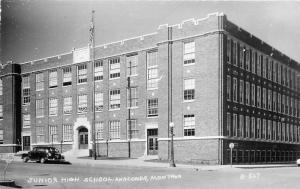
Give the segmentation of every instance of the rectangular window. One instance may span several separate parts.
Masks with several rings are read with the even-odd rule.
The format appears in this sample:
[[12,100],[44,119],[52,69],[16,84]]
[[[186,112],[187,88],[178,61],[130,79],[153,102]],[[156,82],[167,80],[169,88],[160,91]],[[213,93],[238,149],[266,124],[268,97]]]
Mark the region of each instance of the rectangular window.
[[239,54],[240,58],[239,56],[240,60],[240,66],[243,70],[244,68],[244,50],[245,52],[244,46],[243,48],[241,44],[239,50]]
[[277,105],[276,107],[277,103],[277,94],[274,90],[273,93],[273,111],[276,112],[277,111],[277,107],[276,109]]
[[239,93],[240,103],[243,104],[244,102],[244,81],[242,80],[240,80],[240,87],[239,85],[240,89],[239,88],[240,95]]
[[109,101],[110,99],[109,104],[110,110],[113,110],[120,109],[120,89],[115,89],[117,90],[110,90],[110,96]]
[[39,91],[44,90],[44,74],[42,73],[37,73],[36,76],[36,91]]
[[127,120],[127,129],[128,139],[137,138],[138,138],[138,131],[139,131],[137,127],[137,120],[135,119],[130,119],[132,120]]
[[57,87],[57,70],[50,70],[49,75],[49,88],[53,88]]
[[289,98],[290,100],[289,96],[286,96],[285,109],[285,114],[287,114],[288,116],[289,112],[289,105],[290,104],[289,100],[290,102]]
[[72,125],[63,125],[63,140],[64,142],[68,142],[73,141],[73,129]]
[[231,76],[227,75],[227,100],[230,101],[231,99]]
[[278,113],[281,113],[281,95],[282,94],[278,93],[278,99],[277,97],[278,102],[277,103],[277,107]]
[[273,121],[272,132],[272,140],[276,140],[276,134],[277,126],[277,122],[275,121]]
[[183,57],[184,65],[191,64],[195,63],[195,42],[187,42],[189,43],[184,43],[184,53]]
[[262,59],[262,55],[258,55],[257,68],[257,75],[260,76],[261,76],[261,65]]
[[265,96],[267,95],[266,92],[267,94],[266,88],[263,88],[263,95],[262,96],[263,100],[262,105],[263,109],[266,109],[267,107],[267,98],[266,100],[267,97]]
[[136,53],[135,55],[131,55],[126,57],[127,71],[127,76],[130,77],[128,76],[133,76],[137,75],[138,58],[138,56]]
[[244,137],[244,116],[243,115],[239,115],[239,120],[238,133],[238,137]]
[[58,142],[58,139],[57,126],[55,126],[51,125],[50,127],[49,125],[49,142],[51,143]]
[[110,121],[109,124],[109,135],[110,139],[120,139],[120,121]]
[[245,69],[248,71],[250,71],[250,49],[246,49],[245,54],[246,52],[246,60]]
[[82,65],[78,65],[77,68],[78,84],[82,83],[86,83],[87,81],[87,64],[80,64]]
[[278,83],[281,84],[282,84],[282,65],[278,63]]
[[285,123],[282,123],[282,139],[280,140],[285,141],[286,136],[285,133],[286,128],[285,127]]
[[130,87],[132,88],[128,88],[127,91],[127,107],[138,107],[138,94],[137,87]]
[[58,108],[58,99],[56,98],[50,98],[49,101],[49,116],[57,116]]
[[291,71],[288,67],[287,69],[287,75],[286,84],[287,82],[286,86],[290,88],[291,88],[291,81],[290,83],[291,79]]
[[30,128],[31,124],[30,114],[23,114],[23,128]]
[[252,84],[251,87],[251,105],[254,106],[255,106],[256,102],[255,100],[256,94],[255,90],[256,88],[255,84]]
[[158,88],[158,73],[157,56],[157,52],[155,51],[151,51],[153,52],[147,52],[147,89],[154,89]]
[[281,113],[285,114],[283,113],[285,113],[285,109],[286,105],[285,107],[286,99],[285,95],[282,95],[282,100],[281,109]]
[[272,70],[273,65],[273,61],[270,60],[268,63],[268,79],[271,80],[272,80],[272,72],[273,68]]
[[44,143],[45,141],[44,127],[42,126],[37,126],[36,129],[36,142],[39,143]]
[[87,111],[87,95],[78,95],[78,107],[77,112],[78,114],[82,113],[86,113]]
[[30,78],[28,74],[27,76],[23,76],[22,79],[22,90],[23,100],[23,104],[25,105],[30,103]]
[[268,58],[262,58],[262,70],[263,74],[262,74],[264,78],[267,78],[267,61],[266,63],[267,59]]
[[195,79],[185,79],[184,82],[184,101],[187,101],[195,99]]
[[94,81],[98,81],[103,80],[103,61],[101,60],[97,60],[96,62],[95,60],[94,67]]
[[72,97],[64,97],[63,108],[64,114],[72,114]]
[[3,105],[0,105],[0,119],[3,119]]
[[253,51],[252,52],[252,57],[251,62],[252,60],[251,69],[252,73],[256,74],[254,73],[256,73],[256,69],[257,57],[257,53]]
[[281,122],[278,122],[277,129],[277,140],[281,140]]
[[229,113],[227,113],[227,124],[226,131],[225,135],[227,136],[231,136],[231,129],[232,125],[231,120],[231,114]]
[[272,111],[272,91],[270,90],[268,90],[268,110],[271,111]]
[[237,114],[234,113],[233,116],[233,122],[232,135],[236,137],[237,135],[237,126],[238,122],[237,118]]
[[95,94],[95,111],[101,111],[99,112],[103,111],[103,93],[98,92],[96,93]]
[[272,126],[272,121],[270,120],[268,120],[267,133],[267,139],[270,140],[271,140],[271,134],[272,128],[271,130]]
[[255,138],[255,131],[256,121],[255,117],[251,117],[251,123],[250,134],[250,138]]
[[237,78],[233,77],[233,101],[236,102],[237,102],[238,98],[237,100]]
[[257,107],[260,108],[261,108],[261,87],[259,86],[257,86]]
[[3,144],[4,137],[4,133],[2,129],[0,131],[0,144]]
[[245,137],[248,138],[250,137],[250,117],[249,116],[245,116]]
[[110,78],[119,78],[120,76],[120,59],[118,56],[117,58],[109,59],[109,68]]
[[103,122],[96,122],[95,124],[96,136],[96,140],[103,140],[104,138],[104,127]]
[[147,102],[147,117],[157,117],[158,115],[158,98],[153,98],[155,99],[148,99]]
[[262,127],[263,125],[262,130],[262,139],[266,139],[266,135],[267,123],[266,119],[263,119],[263,122]]
[[283,66],[282,79],[282,84],[285,85],[286,85],[286,78],[287,72],[287,68]]
[[227,38],[227,55],[226,53],[227,57],[227,63],[229,63],[230,65],[231,61],[231,39],[229,38]]
[[36,117],[44,117],[44,100],[42,99],[37,99],[36,102]]
[[246,105],[250,105],[250,83],[248,82],[246,82]]
[[1,78],[0,79],[0,95],[3,95],[3,82]]
[[233,60],[233,65],[238,66],[237,63],[237,59],[238,61],[237,57],[238,53],[237,50],[237,43],[235,42],[233,42],[232,56]]
[[64,68],[63,69],[63,86],[73,85],[72,84],[72,71],[71,67],[66,67]]
[[259,118],[257,118],[256,122],[257,120],[256,129],[255,135],[256,133],[256,138],[259,138],[257,139],[261,138],[261,119]]
[[276,82],[277,82],[277,72],[278,66],[277,62],[274,62],[273,65],[273,72],[272,73],[273,77],[273,81]]

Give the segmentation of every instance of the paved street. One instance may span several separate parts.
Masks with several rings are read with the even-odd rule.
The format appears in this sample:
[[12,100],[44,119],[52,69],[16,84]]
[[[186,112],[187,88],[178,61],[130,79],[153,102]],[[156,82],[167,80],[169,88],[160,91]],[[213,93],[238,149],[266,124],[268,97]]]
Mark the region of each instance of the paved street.
[[[245,189],[249,188],[281,188],[300,188],[300,168],[294,166],[290,167],[256,168],[250,169],[232,168],[228,167],[220,169],[210,170],[199,170],[183,168],[173,168],[129,167],[112,165],[66,164],[49,164],[31,163],[13,162],[8,169],[7,178],[12,178],[16,180],[16,185],[23,188],[113,188],[192,188],[241,188]],[[2,171],[5,164],[2,162],[0,165]]]

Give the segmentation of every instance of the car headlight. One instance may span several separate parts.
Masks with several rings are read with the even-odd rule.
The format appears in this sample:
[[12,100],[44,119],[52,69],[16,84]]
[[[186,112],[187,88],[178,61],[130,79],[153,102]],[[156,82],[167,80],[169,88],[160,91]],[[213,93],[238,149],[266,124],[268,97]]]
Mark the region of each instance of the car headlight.
[[297,159],[296,163],[297,161],[297,164],[300,164],[300,159]]
[[48,153],[48,156],[51,156],[51,153]]

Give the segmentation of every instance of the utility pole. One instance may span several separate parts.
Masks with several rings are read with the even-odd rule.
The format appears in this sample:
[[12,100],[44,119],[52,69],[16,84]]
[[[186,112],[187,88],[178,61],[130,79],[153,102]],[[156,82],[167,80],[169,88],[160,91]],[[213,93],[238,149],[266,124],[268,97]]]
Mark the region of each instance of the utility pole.
[[132,104],[131,89],[130,82],[131,82],[130,78],[131,74],[131,59],[129,62],[129,73],[126,74],[128,74],[127,78],[128,86],[129,103],[128,112],[128,156],[130,159],[131,155],[131,143],[130,145],[131,139],[131,111]]
[[95,86],[94,75],[95,57],[95,32],[94,19],[94,15],[95,11],[93,10],[92,12],[92,16],[90,32],[90,40],[92,47],[92,139],[93,147],[92,145],[93,151],[93,155],[95,161],[97,159],[96,144],[96,136],[95,119]]

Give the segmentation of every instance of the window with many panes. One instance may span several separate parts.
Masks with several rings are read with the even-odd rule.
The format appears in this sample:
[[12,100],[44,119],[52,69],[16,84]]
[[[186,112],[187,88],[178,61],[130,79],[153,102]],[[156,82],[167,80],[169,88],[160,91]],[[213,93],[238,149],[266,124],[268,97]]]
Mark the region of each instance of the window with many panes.
[[25,105],[30,103],[30,79],[29,75],[25,75],[27,76],[23,76],[22,79],[22,90],[23,100],[23,104]]
[[118,57],[114,58],[108,60],[109,65],[109,69],[110,77],[108,77],[112,79],[115,78],[119,78],[120,76],[120,58]]
[[3,119],[3,105],[0,105],[0,119]]
[[137,75],[138,58],[138,55],[136,54],[132,55],[128,55],[126,58],[127,72],[127,73],[128,78],[129,76],[133,76]]
[[262,124],[262,139],[266,139],[266,135],[267,123],[266,119],[263,119]]
[[261,108],[261,87],[259,86],[257,86],[257,107],[260,108]]
[[248,82],[246,82],[246,93],[245,97],[246,95],[245,102],[246,100],[246,105],[250,105],[250,83]]
[[50,70],[49,73],[49,88],[53,88],[57,87],[57,70]]
[[120,139],[120,121],[116,120],[112,121],[110,121],[109,124],[109,138],[112,139]]
[[65,142],[69,142],[73,141],[73,126],[71,125],[63,125],[63,141]]
[[3,82],[1,78],[0,79],[0,95],[3,95]]
[[250,138],[255,138],[255,131],[256,121],[255,117],[251,117],[251,121],[250,134]]
[[158,115],[158,98],[154,98],[152,99],[148,99],[147,102],[147,117],[157,117]]
[[95,93],[95,111],[103,111],[103,93],[99,92]]
[[238,59],[237,58],[238,53],[237,50],[237,42],[234,41],[233,44],[232,53],[233,65],[238,66],[237,63]]
[[272,111],[272,91],[270,90],[268,90],[268,110],[271,111]]
[[57,116],[58,108],[58,99],[56,98],[50,98],[49,101],[49,116]]
[[231,118],[231,113],[228,112],[227,115],[227,122],[226,131],[225,135],[227,136],[231,136],[231,123],[232,125]]
[[238,122],[237,118],[238,118],[237,114],[234,113],[233,115],[233,119],[232,122],[233,120],[232,127],[232,136],[237,136],[237,124],[238,124],[237,120]]
[[120,89],[116,89],[114,90],[110,90],[109,106],[110,111],[111,110],[120,109]]
[[266,92],[267,94],[266,88],[263,88],[262,102],[262,108],[265,109],[267,108],[267,96]]
[[103,140],[104,138],[104,126],[103,122],[96,122],[95,124],[96,136],[96,140]]
[[227,59],[227,63],[231,63],[231,39],[229,38],[227,38],[227,54],[226,52]]
[[102,60],[98,60],[94,62],[94,81],[104,80],[103,79],[103,62]]
[[233,77],[233,101],[236,102],[237,102],[238,98],[237,100],[237,78]]
[[87,81],[87,64],[80,64],[82,65],[78,65],[77,68],[78,84],[82,83],[86,83]]
[[158,88],[158,72],[157,55],[157,51],[150,51],[152,52],[147,52],[147,89],[154,89]]
[[37,73],[36,76],[36,91],[40,91],[44,89],[44,74],[42,73]]
[[248,138],[250,137],[250,117],[249,116],[245,116],[245,137]]
[[184,82],[184,92],[183,97],[184,95],[184,101],[194,100],[195,98],[195,79],[185,79]]
[[129,87],[131,88],[127,88],[127,107],[137,107],[138,105],[138,92],[137,87]]
[[3,144],[4,136],[4,132],[1,128],[0,133],[0,144]]
[[240,86],[239,92],[240,94],[239,95],[240,103],[243,104],[244,102],[244,81],[242,80],[240,80],[240,84],[239,88]]
[[256,122],[256,133],[255,131],[256,138],[261,138],[261,120],[262,119],[258,118],[256,120],[257,124]]
[[29,128],[31,125],[31,119],[30,114],[23,114],[23,128]]
[[44,143],[45,141],[44,127],[42,126],[37,126],[36,129],[36,142],[39,143]]
[[184,43],[184,52],[183,59],[184,65],[195,63],[195,42],[193,41],[194,42],[190,42]]
[[130,119],[132,120],[127,120],[127,138],[129,139],[138,138],[138,131],[139,131],[137,127],[137,120],[135,119]]
[[256,95],[256,94],[255,90],[256,88],[255,84],[251,84],[251,105],[254,106],[255,106],[256,102],[255,100],[256,98],[255,99]]
[[43,117],[44,115],[44,100],[42,99],[37,99],[36,102],[36,117]]
[[244,115],[239,115],[239,123],[237,131],[238,137],[244,137]]
[[189,115],[184,115],[184,136],[195,136],[195,115],[193,114],[187,114]]
[[78,106],[77,113],[86,113],[87,111],[87,95],[78,95]]
[[231,98],[231,76],[227,75],[227,90],[226,95],[227,93],[226,97],[227,95],[227,100],[229,100],[230,102]]
[[64,97],[63,108],[64,115],[65,114],[72,114],[72,97]]
[[50,125],[49,128],[49,142],[54,143],[54,142],[58,142],[58,137],[57,126],[55,125]]
[[73,85],[72,84],[72,71],[71,67],[66,67],[64,68],[63,69],[63,86]]

